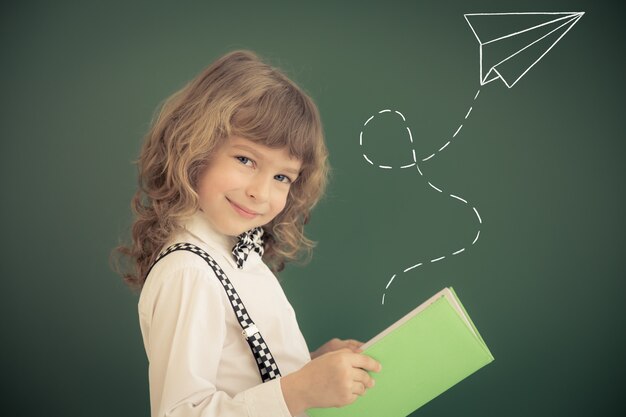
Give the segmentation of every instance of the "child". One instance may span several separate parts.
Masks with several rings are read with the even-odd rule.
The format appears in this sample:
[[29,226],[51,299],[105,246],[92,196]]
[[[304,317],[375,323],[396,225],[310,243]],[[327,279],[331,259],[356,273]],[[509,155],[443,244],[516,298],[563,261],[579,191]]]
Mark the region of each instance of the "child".
[[359,341],[334,339],[310,354],[292,309],[272,271],[281,271],[285,263],[296,259],[302,248],[309,254],[314,244],[303,235],[303,227],[326,185],[327,155],[318,111],[313,101],[280,71],[262,62],[255,54],[247,51],[236,51],[223,56],[165,102],[146,137],[138,160],[139,188],[131,204],[137,216],[132,229],[132,245],[115,249],[132,260],[134,271],[123,275],[128,286],[141,291],[138,306],[140,325],[149,364],[151,416],[296,416],[313,407],[339,407],[353,402],[375,383],[366,371],[378,372],[381,365],[361,353]]

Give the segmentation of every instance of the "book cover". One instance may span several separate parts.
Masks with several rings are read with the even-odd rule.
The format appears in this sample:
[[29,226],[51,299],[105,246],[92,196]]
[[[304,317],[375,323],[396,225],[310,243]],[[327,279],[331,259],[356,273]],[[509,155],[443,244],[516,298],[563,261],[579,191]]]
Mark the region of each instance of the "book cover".
[[363,346],[364,353],[380,362],[384,369],[379,373],[372,373],[377,384],[351,405],[339,408],[309,409],[306,413],[311,417],[405,417],[495,359],[492,355],[453,289],[445,288],[395,323]]

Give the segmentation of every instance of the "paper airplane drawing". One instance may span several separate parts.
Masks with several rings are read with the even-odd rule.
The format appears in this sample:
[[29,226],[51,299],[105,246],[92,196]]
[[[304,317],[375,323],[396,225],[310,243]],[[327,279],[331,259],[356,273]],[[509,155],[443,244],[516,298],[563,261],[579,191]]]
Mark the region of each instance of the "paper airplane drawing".
[[480,84],[484,85],[498,78],[502,80],[509,89],[516,84],[535,64],[540,61],[578,21],[585,12],[525,12],[523,13],[484,13],[464,14],[465,18],[480,45]]

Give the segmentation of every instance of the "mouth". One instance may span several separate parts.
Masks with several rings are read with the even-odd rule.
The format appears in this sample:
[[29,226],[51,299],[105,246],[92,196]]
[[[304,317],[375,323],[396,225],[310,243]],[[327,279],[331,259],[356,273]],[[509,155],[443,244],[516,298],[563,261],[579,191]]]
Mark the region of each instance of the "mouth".
[[253,218],[260,214],[256,212],[243,207],[235,203],[229,199],[227,198],[228,201],[236,212],[242,216],[246,218]]

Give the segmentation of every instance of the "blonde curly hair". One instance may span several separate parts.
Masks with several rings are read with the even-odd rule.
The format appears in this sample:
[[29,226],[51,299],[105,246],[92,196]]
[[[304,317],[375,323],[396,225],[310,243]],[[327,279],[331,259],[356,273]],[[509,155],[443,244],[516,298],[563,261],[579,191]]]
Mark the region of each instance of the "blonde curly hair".
[[[132,162],[138,165],[138,188],[131,202],[131,207],[135,216],[131,231],[132,243],[119,245],[112,250],[110,260],[113,268],[131,289],[141,292],[148,269],[172,234],[182,227],[181,221],[199,210],[197,182],[214,152],[233,134],[273,148],[287,148],[291,156],[302,161],[301,174],[291,186],[285,207],[272,221],[264,226],[266,241],[263,259],[274,272],[282,271],[286,262],[297,260],[305,253],[304,263],[309,260],[315,243],[304,235],[304,226],[308,221],[311,210],[323,195],[329,171],[328,156],[318,109],[312,99],[278,69],[263,62],[253,52],[241,50],[223,55],[182,88],[164,101],[144,139],[139,158]],[[118,261],[120,256],[131,260],[131,266],[125,270]]]

